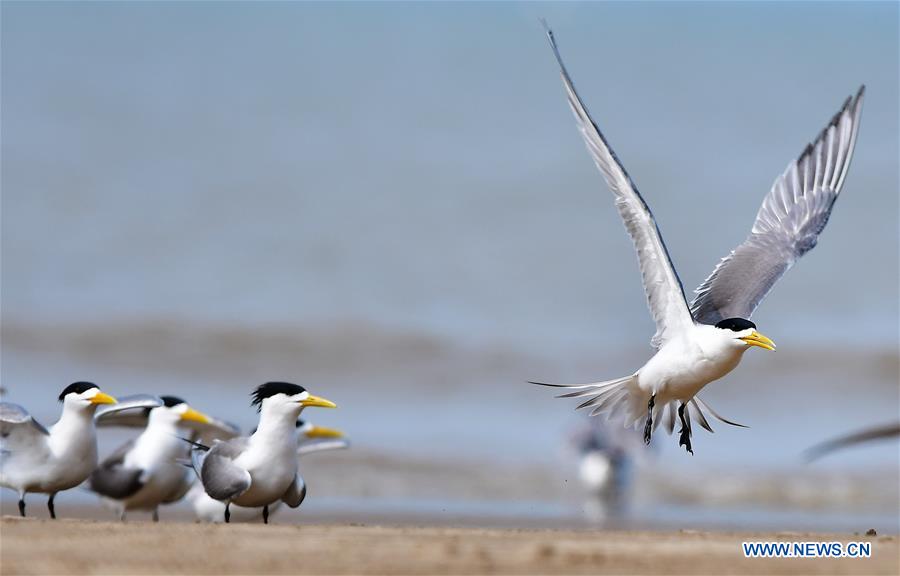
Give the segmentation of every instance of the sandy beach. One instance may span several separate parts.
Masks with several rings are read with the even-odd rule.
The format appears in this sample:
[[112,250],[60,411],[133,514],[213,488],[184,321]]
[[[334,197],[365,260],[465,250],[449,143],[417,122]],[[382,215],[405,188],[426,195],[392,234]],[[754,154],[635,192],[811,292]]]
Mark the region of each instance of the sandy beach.
[[[3,574],[283,574],[292,573],[315,574],[585,574],[589,573],[676,574],[896,574],[900,568],[900,545],[897,536],[856,536],[798,533],[763,533],[676,531],[601,531],[512,530],[352,525],[225,525],[126,523],[74,520],[54,521],[3,517],[0,564]],[[861,541],[873,542],[871,559],[746,559],[741,552],[742,541]]]

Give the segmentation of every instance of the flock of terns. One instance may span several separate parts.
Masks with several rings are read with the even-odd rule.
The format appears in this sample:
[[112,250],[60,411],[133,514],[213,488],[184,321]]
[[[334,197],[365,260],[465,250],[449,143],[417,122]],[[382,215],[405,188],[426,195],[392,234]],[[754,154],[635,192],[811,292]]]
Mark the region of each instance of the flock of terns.
[[[283,503],[296,509],[306,496],[306,486],[298,470],[299,455],[348,447],[348,443],[339,430],[317,426],[299,419],[305,407],[336,408],[333,402],[310,394],[301,386],[285,382],[269,382],[254,389],[252,403],[259,411],[259,425],[246,437],[235,426],[206,415],[175,396],[136,395],[117,400],[89,382],[75,382],[64,389],[58,398],[63,404],[60,420],[47,430],[21,406],[6,402],[0,403],[0,436],[3,440],[0,485],[17,491],[19,514],[24,517],[26,493],[47,493],[50,518],[56,518],[54,499],[59,492],[84,485],[117,510],[122,521],[130,510],[151,511],[156,522],[160,505],[174,503],[187,496],[199,520],[211,522],[250,521],[261,519],[268,524],[269,513]],[[140,427],[141,433],[98,463],[96,427]]]
[[[647,301],[657,329],[651,343],[657,351],[640,369],[625,377],[590,384],[570,385],[545,384],[573,390],[561,396],[585,399],[578,408],[591,408],[591,415],[607,414],[643,428],[645,442],[662,422],[670,435],[680,421],[679,444],[692,453],[691,418],[712,432],[706,413],[731,425],[698,397],[700,389],[733,370],[750,347],[775,350],[774,342],[759,332],[749,317],[780,277],[816,244],[842,188],[855,147],[865,88],[848,100],[820,134],[775,181],[760,208],[747,239],[720,261],[689,304],[652,212],[583,104],[565,67],[550,28],[545,29],[560,70],[568,100],[590,154],[615,197],[615,204],[636,249]],[[123,520],[128,509],[157,511],[158,506],[189,496],[200,519],[229,522],[232,517],[268,521],[269,512],[282,503],[295,508],[305,499],[306,487],[298,471],[299,454],[347,446],[338,431],[312,426],[297,419],[305,407],[334,407],[333,402],[310,395],[301,385],[272,381],[254,390],[252,402],[261,412],[257,429],[248,436],[241,436],[236,428],[198,412],[177,397],[134,397],[118,402],[91,383],[77,381],[62,392],[63,409],[61,419],[48,431],[21,407],[7,402],[0,405],[0,432],[3,438],[0,484],[18,492],[20,513],[24,516],[26,492],[48,493],[50,514],[55,518],[54,495],[83,483],[119,508]],[[143,432],[98,465],[95,426],[143,426]],[[178,429],[189,430],[187,438]]]

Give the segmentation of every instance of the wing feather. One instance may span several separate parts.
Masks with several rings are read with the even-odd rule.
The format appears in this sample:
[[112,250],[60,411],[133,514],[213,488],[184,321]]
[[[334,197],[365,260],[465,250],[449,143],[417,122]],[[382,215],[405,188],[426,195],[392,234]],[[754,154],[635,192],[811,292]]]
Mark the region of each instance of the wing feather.
[[0,451],[4,456],[21,452],[26,453],[40,448],[46,449],[46,442],[49,436],[47,429],[31,416],[25,408],[17,404],[6,402],[0,402]]
[[847,99],[840,110],[812,144],[808,145],[801,154],[776,180],[761,206],[749,236],[744,242],[719,262],[713,272],[695,291],[696,296],[691,305],[691,312],[696,322],[714,324],[726,318],[748,318],[782,275],[801,257],[815,246],[819,235],[826,225],[846,177],[855,147],[864,93],[864,85],[854,97]]
[[561,57],[552,32],[544,22],[547,36],[560,68],[569,103],[585,143],[595,163],[615,197],[615,204],[635,247],[649,308],[656,325],[656,333],[651,341],[652,345],[659,347],[675,333],[686,331],[694,324],[686,301],[682,284],[675,270],[652,213],[612,149],[592,119],[577,93]]
[[144,483],[141,478],[144,470],[134,467],[125,467],[124,463],[127,455],[135,445],[135,440],[131,439],[117,449],[105,459],[92,473],[88,481],[89,488],[100,495],[115,499],[124,499],[134,494],[143,487]]
[[[157,396],[145,394],[137,394],[119,398],[116,404],[109,404],[100,406],[95,413],[94,417],[95,423],[101,425],[142,427],[146,425],[147,410],[164,405],[163,401]],[[117,421],[117,415],[123,413],[121,420]]]
[[[199,464],[200,479],[207,494],[214,499],[222,501],[227,501],[237,497],[248,489],[251,484],[250,474],[244,469],[234,463],[234,459],[245,450],[247,439],[239,437],[234,439],[217,443],[207,451]],[[192,452],[192,456],[198,452],[197,447]]]

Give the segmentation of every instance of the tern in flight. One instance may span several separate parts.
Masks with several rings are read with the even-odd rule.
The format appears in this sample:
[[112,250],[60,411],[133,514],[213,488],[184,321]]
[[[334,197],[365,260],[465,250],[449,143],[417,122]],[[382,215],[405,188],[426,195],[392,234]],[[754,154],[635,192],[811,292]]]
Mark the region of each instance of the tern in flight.
[[100,391],[96,384],[80,381],[67,386],[57,398],[63,403],[62,416],[48,431],[22,407],[14,403],[0,402],[0,485],[16,490],[19,496],[18,507],[21,516],[25,517],[25,495],[29,492],[49,494],[48,507],[51,518],[55,518],[54,498],[58,492],[74,488],[88,478],[97,465],[97,448],[95,420],[104,414],[139,407],[155,407],[163,402],[154,396],[137,395],[118,400]]
[[252,405],[256,405],[260,413],[259,423],[255,432],[248,437],[238,437],[214,443],[211,447],[195,442],[191,455],[192,465],[207,494],[214,499],[225,503],[224,515],[225,523],[230,522],[230,505],[263,508],[263,522],[268,523],[269,506],[281,500],[294,509],[301,504],[306,494],[306,487],[298,473],[298,432],[296,422],[302,410],[309,406],[332,408],[337,406],[331,401],[313,396],[301,386],[284,382],[269,382],[258,387],[253,393]]
[[657,351],[637,372],[618,379],[581,385],[544,384],[574,390],[558,397],[586,398],[578,408],[591,408],[591,414],[624,415],[625,425],[644,423],[644,441],[649,444],[652,432],[663,420],[670,435],[674,428],[676,412],[681,424],[679,444],[691,453],[691,416],[708,431],[712,432],[703,410],[727,424],[740,426],[721,417],[696,395],[705,386],[731,372],[751,346],[774,351],[775,343],[759,332],[749,317],[776,282],[798,259],[815,246],[842,188],[855,146],[865,86],[846,102],[812,144],[777,178],[759,210],[748,238],[719,262],[709,277],[700,285],[690,306],[650,209],[580,99],[560,55],[552,31],[545,25],[546,33],[560,69],[568,100],[586,146],[615,198],[615,204],[635,247],[650,312],[657,326],[651,344]]

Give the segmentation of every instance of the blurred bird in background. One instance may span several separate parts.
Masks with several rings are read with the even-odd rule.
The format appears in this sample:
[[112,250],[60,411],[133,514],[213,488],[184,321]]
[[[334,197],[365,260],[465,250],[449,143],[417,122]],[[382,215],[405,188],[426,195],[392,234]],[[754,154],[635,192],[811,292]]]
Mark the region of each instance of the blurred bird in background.
[[578,477],[584,493],[584,513],[588,521],[597,524],[612,523],[627,518],[635,471],[634,462],[642,453],[641,437],[633,430],[621,427],[605,419],[585,418],[570,437],[570,445],[577,458]]
[[888,440],[900,437],[900,423],[892,423],[850,433],[821,443],[814,446],[805,451],[804,456],[809,461],[817,460],[835,451],[847,448],[878,441]]

